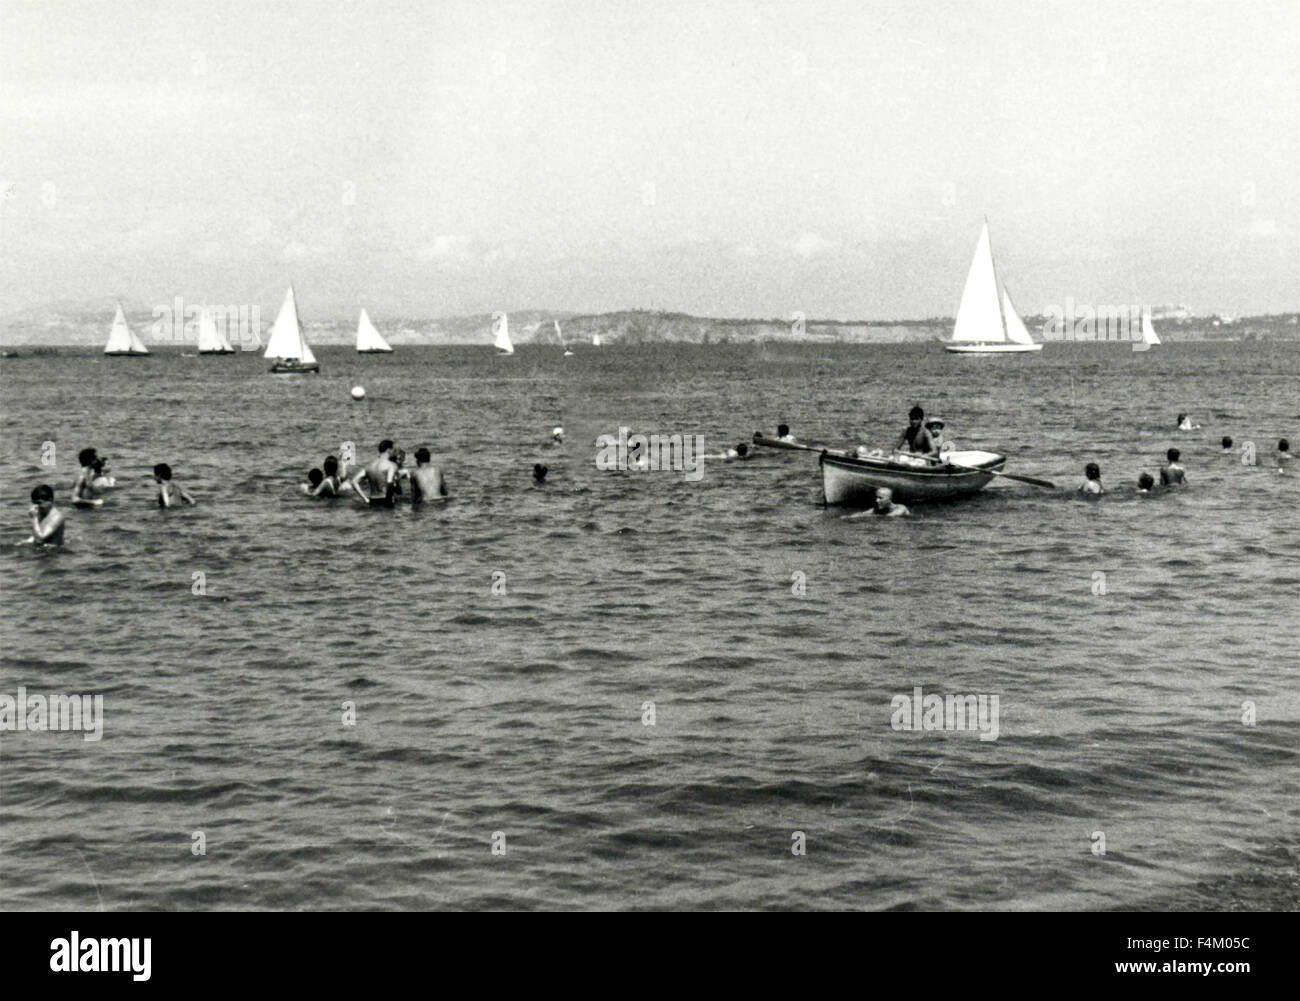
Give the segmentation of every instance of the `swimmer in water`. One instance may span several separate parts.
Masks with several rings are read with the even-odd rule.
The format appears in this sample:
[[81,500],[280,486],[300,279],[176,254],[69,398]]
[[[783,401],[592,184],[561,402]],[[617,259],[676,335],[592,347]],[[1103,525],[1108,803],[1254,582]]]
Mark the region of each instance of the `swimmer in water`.
[[19,544],[32,544],[44,546],[62,546],[64,537],[64,516],[54,505],[54,492],[51,486],[43,484],[33,489],[30,496],[32,503],[29,513],[32,519],[33,535]]
[[157,500],[159,507],[165,509],[175,506],[178,498],[191,506],[198,502],[177,483],[172,480],[172,471],[170,466],[164,462],[153,466],[153,472],[155,483],[159,485]]
[[79,456],[80,470],[71,491],[72,503],[79,507],[97,507],[102,505],[102,499],[98,498],[93,484],[96,474],[95,467],[98,460],[95,448],[85,448],[80,451]]
[[540,485],[544,483],[548,472],[548,466],[538,463],[533,466],[533,481],[535,485]]
[[1184,431],[1190,431],[1200,429],[1201,425],[1197,424],[1193,424],[1189,414],[1178,414],[1177,430]]
[[1221,445],[1223,453],[1230,454],[1233,452],[1233,439],[1228,436],[1224,436],[1221,440]]
[[324,480],[324,475],[321,469],[317,468],[312,468],[308,474],[308,482],[304,484],[300,484],[301,491],[309,496],[317,496],[317,492]]
[[748,444],[740,443],[733,448],[729,448],[726,452],[707,455],[701,455],[697,458],[701,460],[732,461],[740,461],[750,459],[749,448]]
[[797,440],[790,432],[789,426],[783,423],[778,425],[777,432],[777,440],[789,443],[793,443]]
[[870,510],[853,515],[847,516],[847,520],[855,520],[870,517],[903,517],[912,516],[910,511],[904,504],[892,502],[892,489],[885,487],[880,487],[875,491],[874,505]]
[[1289,439],[1283,438],[1278,441],[1276,458],[1278,471],[1280,474],[1286,471],[1290,466],[1293,461],[1293,457],[1289,450]]
[[434,501],[445,499],[448,493],[442,473],[438,467],[431,464],[431,455],[427,448],[421,447],[415,452],[416,468],[409,473],[413,505],[427,500]]
[[393,442],[387,438],[378,444],[378,455],[370,464],[358,470],[350,481],[350,487],[363,499],[372,505],[392,506],[398,472],[398,466],[394,460],[395,450]]
[[92,467],[94,471],[94,477],[91,485],[97,491],[101,491],[116,488],[117,484],[115,477],[109,472],[108,461],[105,457],[97,457]]
[[1105,493],[1101,480],[1099,465],[1095,463],[1088,463],[1085,468],[1085,479],[1079,488],[1079,492],[1085,495],[1101,495]]
[[1168,462],[1160,471],[1160,480],[1163,487],[1186,485],[1185,468],[1179,463],[1180,451],[1174,447],[1167,451],[1166,455]]
[[1143,472],[1138,479],[1138,494],[1150,494],[1154,486],[1154,479],[1149,473]]
[[319,498],[332,498],[338,496],[342,487],[339,471],[338,458],[329,455],[323,462],[323,474],[319,482],[314,483],[309,490],[310,495]]
[[553,428],[550,445],[557,446],[563,444],[564,438],[564,428],[557,426]]

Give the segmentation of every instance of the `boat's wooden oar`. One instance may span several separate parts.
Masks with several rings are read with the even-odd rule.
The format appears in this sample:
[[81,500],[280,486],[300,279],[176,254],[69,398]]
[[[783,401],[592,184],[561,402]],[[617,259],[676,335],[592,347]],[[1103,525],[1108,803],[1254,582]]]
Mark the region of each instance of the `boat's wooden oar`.
[[844,450],[795,442],[788,442],[764,436],[759,432],[755,432],[753,438],[754,444],[775,448],[794,450],[804,450],[844,457],[855,457],[854,453]]
[[922,455],[915,455],[911,457],[920,458],[929,462],[947,465],[957,469],[990,474],[1050,489],[1055,489],[1055,484],[1049,481],[1021,475],[1008,473],[997,470],[960,464],[945,458]]
[[[1011,479],[1054,490],[1056,485],[1049,481],[995,470],[965,465],[953,462],[947,459],[921,455],[913,455],[929,462],[945,464],[954,468],[1000,476]],[[805,450],[851,458],[861,458],[855,454],[841,450],[783,441],[768,438],[756,432],[753,439],[755,444],[766,446],[796,450]]]

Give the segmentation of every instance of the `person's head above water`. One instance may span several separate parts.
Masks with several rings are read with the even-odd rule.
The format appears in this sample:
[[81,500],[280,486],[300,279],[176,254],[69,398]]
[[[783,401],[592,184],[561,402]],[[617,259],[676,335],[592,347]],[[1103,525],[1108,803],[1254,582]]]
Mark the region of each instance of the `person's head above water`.
[[52,487],[46,484],[41,484],[34,488],[30,493],[31,501],[35,504],[52,504],[54,500],[54,495]]
[[428,449],[424,447],[420,447],[415,453],[415,458],[418,466],[428,463],[431,459],[431,455]]
[[324,479],[324,474],[320,468],[312,468],[308,474],[308,480],[311,486],[314,487],[319,486]]
[[1289,439],[1283,438],[1278,441],[1278,451],[1283,452],[1289,452]]
[[1139,476],[1138,483],[1139,490],[1149,490],[1153,488],[1154,484],[1154,480],[1151,474],[1144,472]]
[[107,461],[104,457],[96,457],[90,465],[92,469],[97,475],[102,473],[106,467]]
[[1169,462],[1177,462],[1179,459],[1181,454],[1179,449],[1175,448],[1171,448],[1167,450],[1166,456]]
[[383,455],[391,451],[394,447],[393,441],[389,439],[385,439],[378,444],[378,454]]
[[892,505],[892,490],[887,487],[880,487],[876,489],[874,497],[876,510],[888,510]]
[[914,424],[919,423],[924,419],[924,409],[918,405],[911,408],[908,415],[910,422]]
[[1177,423],[1180,424],[1187,420],[1188,415],[1185,413],[1180,413],[1177,418]]
[[339,465],[338,459],[331,455],[324,460],[323,466],[324,472],[326,476],[337,476]]
[[165,463],[158,463],[153,468],[153,474],[156,480],[163,481],[169,481],[172,477],[172,471],[170,466]]
[[553,428],[552,434],[552,438],[557,441],[561,441],[564,436],[564,431],[562,427],[558,426]]
[[1100,469],[1098,464],[1094,462],[1090,462],[1085,467],[1085,475],[1087,479],[1094,480],[1100,480]]
[[739,443],[736,447],[737,455],[743,458],[748,454],[748,445],[744,443]]
[[1233,439],[1228,436],[1224,436],[1221,440],[1221,445],[1224,450],[1233,448]]
[[405,451],[399,448],[395,448],[391,456],[395,464],[399,466],[403,466],[406,455]]
[[778,437],[785,437],[789,435],[789,426],[783,423],[778,425],[777,432]]
[[548,466],[538,463],[533,466],[533,477],[535,482],[540,483],[544,481],[548,471]]
[[92,466],[97,458],[97,453],[95,448],[84,448],[78,454],[79,462],[82,467]]

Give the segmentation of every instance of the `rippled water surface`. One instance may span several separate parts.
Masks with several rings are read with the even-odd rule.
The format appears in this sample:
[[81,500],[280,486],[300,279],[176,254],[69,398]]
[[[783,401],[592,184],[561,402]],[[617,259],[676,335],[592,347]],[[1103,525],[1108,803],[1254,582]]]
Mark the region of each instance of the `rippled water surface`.
[[[95,512],[70,511],[65,551],[0,550],[0,692],[102,693],[107,720],[98,744],[69,733],[0,732],[0,905],[10,908],[1094,908],[1291,909],[1300,905],[1300,698],[1297,694],[1298,472],[1279,476],[1272,465],[1278,437],[1300,441],[1300,344],[1171,344],[1141,355],[1121,345],[1050,344],[1039,357],[956,358],[932,345],[588,348],[569,358],[528,346],[507,360],[482,348],[406,349],[383,359],[325,347],[322,377],[275,379],[260,358],[37,356],[0,362],[4,536],[22,539],[30,488],[51,481],[65,504],[80,447],[95,445],[128,483]],[[702,434],[718,448],[786,420],[806,439],[889,445],[914,401],[946,417],[957,444],[1008,452],[1008,470],[1055,480],[1058,492],[1002,480],[963,504],[917,509],[914,519],[847,521],[821,508],[815,455],[770,452],[742,464],[707,463],[702,480],[597,471],[593,439],[618,429]],[[372,511],[349,502],[314,503],[296,493],[305,470],[352,440],[367,457],[381,436],[435,451],[454,498],[444,509]],[[891,698],[914,690],[999,696],[1000,737],[891,729]],[[1182,449],[1191,487],[1181,494],[1137,499],[1130,485],[1173,444]],[[201,504],[159,512],[146,469],[164,460]],[[1099,461],[1111,495],[1089,504],[1071,494],[1086,461]],[[1257,444],[1260,466],[1246,467],[1218,446],[1221,435]],[[1172,432],[1177,412],[1192,411],[1203,430]],[[545,447],[553,424],[568,430],[564,447]],[[40,465],[45,441],[57,443],[55,470]],[[530,484],[536,461],[552,470],[544,488]],[[793,832],[805,832],[807,855],[791,854]]]

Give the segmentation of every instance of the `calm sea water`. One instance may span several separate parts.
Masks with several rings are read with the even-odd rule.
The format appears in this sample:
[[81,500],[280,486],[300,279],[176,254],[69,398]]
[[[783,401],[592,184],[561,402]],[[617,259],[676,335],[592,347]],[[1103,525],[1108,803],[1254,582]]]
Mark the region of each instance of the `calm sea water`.
[[[1300,344],[1172,344],[1138,355],[1121,345],[1050,344],[1039,357],[960,359],[932,345],[607,348],[573,356],[527,346],[506,360],[483,348],[406,349],[382,359],[324,347],[322,377],[274,379],[260,357],[111,359],[89,354],[4,360],[0,448],[5,538],[23,538],[30,487],[52,481],[65,503],[80,447],[95,445],[128,483],[95,512],[70,511],[65,551],[0,550],[0,692],[102,693],[107,727],[98,744],[71,733],[0,733],[0,904],[13,909],[810,908],[1092,908],[1291,909],[1300,905],[1300,700],[1296,685],[1300,539],[1295,516],[1300,477],[1271,469],[1278,436],[1300,442]],[[821,508],[815,456],[769,452],[745,464],[707,464],[703,479],[598,472],[593,439],[619,429],[702,434],[719,448],[786,421],[804,438],[887,446],[915,401],[944,416],[958,445],[1007,451],[1008,470],[1055,480],[1057,493],[1003,480],[962,504],[917,509],[914,519],[848,522]],[[366,458],[381,436],[435,451],[454,497],[446,509],[371,511],[349,502],[314,503],[296,493],[307,469],[352,440]],[[999,695],[1001,736],[892,730],[891,699],[913,691]],[[1136,499],[1130,485],[1173,444],[1182,449],[1191,487],[1178,495]],[[146,470],[167,460],[200,506],[160,513]],[[1112,495],[1091,504],[1072,495],[1086,461],[1098,461]],[[1219,450],[1221,435],[1256,442],[1261,464],[1251,469]],[[1190,411],[1204,429],[1174,433],[1177,412]],[[45,441],[58,443],[55,471],[40,465]],[[552,469],[545,488],[530,485],[535,461]],[[553,424],[568,430],[564,447],[545,447]]]

